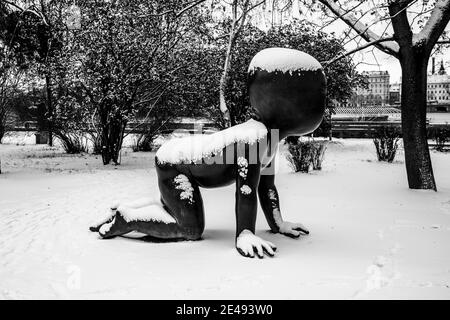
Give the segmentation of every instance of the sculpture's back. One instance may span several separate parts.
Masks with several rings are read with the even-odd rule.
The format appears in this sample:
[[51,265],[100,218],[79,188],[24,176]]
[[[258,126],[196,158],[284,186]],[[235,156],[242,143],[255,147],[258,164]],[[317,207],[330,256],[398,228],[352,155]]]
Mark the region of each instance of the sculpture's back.
[[316,59],[305,53],[297,50],[281,48],[271,48],[260,51],[253,59],[249,68],[249,83],[250,103],[257,113],[261,121],[270,129],[279,129],[282,138],[288,135],[300,135],[312,132],[320,125],[325,111],[326,91],[326,79],[321,65]]

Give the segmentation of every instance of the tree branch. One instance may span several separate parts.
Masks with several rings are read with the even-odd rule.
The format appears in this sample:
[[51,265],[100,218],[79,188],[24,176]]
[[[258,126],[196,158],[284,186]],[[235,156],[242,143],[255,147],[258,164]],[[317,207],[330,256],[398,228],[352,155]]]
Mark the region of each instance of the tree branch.
[[[368,42],[373,42],[380,39],[378,35],[372,31],[353,14],[348,12],[341,7],[337,1],[329,0],[318,0],[323,4],[344,22],[350,27],[358,33],[362,38]],[[399,51],[399,45],[394,41],[389,42],[378,42],[374,44],[378,49],[388,54],[393,56],[398,57]]]
[[434,10],[433,10],[429,19],[426,24],[422,30],[419,34],[415,35],[413,41],[414,45],[418,45],[422,44],[426,46],[427,50],[431,51],[434,46],[444,31],[446,27],[450,20],[450,0],[437,0]]
[[207,0],[197,0],[191,4],[187,6],[181,10],[176,14],[176,17],[180,17],[182,15],[186,12],[198,5],[206,1]]
[[185,7],[179,11],[180,12],[175,13],[174,9],[170,9],[163,11],[159,13],[150,14],[146,14],[137,16],[138,18],[157,17],[172,14],[177,18],[178,18],[188,11],[192,9],[198,5],[204,2],[206,2],[206,0],[196,0]]
[[388,6],[394,32],[397,43],[401,46],[410,46],[412,42],[412,38],[413,34],[410,27],[407,15],[407,10],[406,10],[412,1],[398,0],[400,1],[391,1]]
[[13,7],[21,12],[21,14],[28,12],[29,12],[41,19],[44,24],[48,26],[48,23],[44,15],[36,10],[31,9],[32,7],[31,5],[30,7],[25,9],[14,3],[10,1],[6,0],[0,0],[0,2],[2,2]]
[[394,41],[394,37],[390,37],[388,38],[384,38],[372,41],[365,44],[336,57],[330,60],[320,63],[325,66],[329,65],[337,61],[357,52],[365,49],[371,46],[373,46],[377,44],[385,42]]

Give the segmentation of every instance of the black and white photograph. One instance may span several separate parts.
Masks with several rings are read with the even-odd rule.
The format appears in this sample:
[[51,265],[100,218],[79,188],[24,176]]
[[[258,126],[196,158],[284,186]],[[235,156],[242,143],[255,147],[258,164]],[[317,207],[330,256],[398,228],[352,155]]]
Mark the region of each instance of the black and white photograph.
[[0,300],[168,300],[176,304],[161,311],[164,315],[202,318],[276,315],[281,310],[270,301],[293,300],[450,300],[450,0],[0,0]]

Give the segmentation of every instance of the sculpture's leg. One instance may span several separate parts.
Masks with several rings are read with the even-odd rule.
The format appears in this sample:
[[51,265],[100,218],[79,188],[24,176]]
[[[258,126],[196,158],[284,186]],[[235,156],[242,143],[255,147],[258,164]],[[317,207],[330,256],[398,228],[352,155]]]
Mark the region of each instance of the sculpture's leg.
[[201,238],[204,228],[203,203],[198,185],[187,176],[181,173],[173,166],[163,166],[157,168],[159,189],[160,187],[162,205],[152,205],[136,209],[124,207],[118,207],[113,221],[102,226],[99,232],[102,237],[109,238],[135,231],[146,234],[159,239],[174,239],[197,240]]
[[93,232],[99,232],[100,228],[104,225],[112,222],[116,214],[117,208],[121,207],[119,206],[126,207],[132,209],[137,209],[154,204],[160,204],[160,200],[156,198],[146,197],[147,198],[142,198],[132,201],[121,204],[115,201],[105,213],[103,217],[101,218],[88,229]]

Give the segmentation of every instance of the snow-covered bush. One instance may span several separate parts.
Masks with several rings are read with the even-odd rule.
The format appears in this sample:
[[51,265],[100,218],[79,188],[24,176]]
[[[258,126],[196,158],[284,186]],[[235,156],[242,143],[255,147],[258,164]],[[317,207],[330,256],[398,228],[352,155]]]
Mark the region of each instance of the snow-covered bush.
[[306,141],[301,138],[293,137],[289,137],[285,140],[288,145],[288,150],[287,159],[290,165],[295,172],[303,172],[308,173],[311,169],[316,170],[321,170],[325,152],[327,147],[328,141],[310,139],[309,137]]
[[90,140],[92,148],[91,150],[92,154],[96,155],[100,155],[102,151],[102,146],[101,137],[99,133],[95,132],[87,132],[88,140]]
[[401,136],[401,132],[399,128],[395,126],[382,126],[376,130],[373,140],[377,153],[378,161],[383,161],[391,163],[394,161],[398,149],[398,145]]
[[63,133],[60,131],[54,133],[60,141],[62,146],[66,153],[70,154],[87,153],[89,150],[88,142],[85,136],[85,132],[79,131],[67,132]]
[[153,140],[157,137],[154,135],[141,134],[133,141],[132,150],[135,152],[148,152],[153,151],[155,147],[153,143]]
[[313,170],[322,170],[322,165],[326,149],[327,149],[328,141],[324,140],[320,141],[314,141],[313,146],[312,160]]
[[450,125],[445,125],[444,127],[440,127],[434,128],[429,132],[431,137],[436,143],[435,150],[442,152],[445,151],[446,143],[450,141]]

